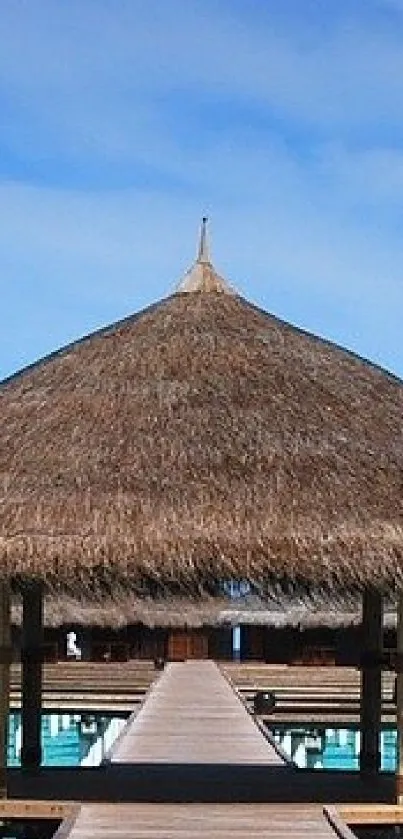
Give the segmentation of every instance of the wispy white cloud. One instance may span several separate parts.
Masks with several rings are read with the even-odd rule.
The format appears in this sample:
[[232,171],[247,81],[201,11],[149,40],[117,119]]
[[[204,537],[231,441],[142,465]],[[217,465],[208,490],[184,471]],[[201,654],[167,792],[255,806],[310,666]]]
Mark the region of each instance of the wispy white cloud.
[[403,51],[398,0],[340,0],[330,18],[328,2],[284,0],[267,4],[234,0],[173,0],[151,4],[145,0],[74,0],[65,5],[49,0],[4,0],[2,7],[0,183],[0,245],[4,328],[0,337],[0,375],[70,339],[169,293],[192,257],[195,229],[202,211],[212,212],[218,263],[246,296],[286,317],[347,344],[403,374],[399,316],[403,304],[400,196],[403,177]]

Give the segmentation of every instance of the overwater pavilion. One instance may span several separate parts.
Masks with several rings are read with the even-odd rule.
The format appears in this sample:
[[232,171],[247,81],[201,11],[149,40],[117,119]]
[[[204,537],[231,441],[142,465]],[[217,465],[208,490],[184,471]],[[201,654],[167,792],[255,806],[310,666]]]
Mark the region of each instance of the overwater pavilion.
[[246,301],[216,272],[210,257],[204,219],[196,261],[174,294],[145,310],[62,349],[1,383],[0,471],[3,485],[0,509],[0,558],[2,575],[0,605],[1,661],[0,752],[3,756],[1,787],[6,792],[5,752],[10,650],[10,596],[18,591],[23,597],[23,766],[33,768],[41,763],[40,728],[43,597],[64,595],[87,602],[118,602],[131,595],[159,611],[187,601],[196,612],[222,595],[222,586],[229,580],[245,581],[260,599],[295,595],[332,602],[349,595],[361,597],[365,644],[362,654],[361,771],[369,774],[378,771],[382,659],[382,603],[385,596],[399,599],[396,660],[399,749],[397,797],[403,796],[403,528],[402,505],[403,447],[403,383],[391,374],[345,350],[279,320]]
[[[310,600],[283,596],[279,599],[263,601],[254,596],[238,594],[231,598],[210,600],[203,604],[175,599],[172,610],[165,603],[159,609],[130,596],[119,600],[86,603],[66,596],[45,596],[43,606],[43,659],[45,663],[61,662],[74,658],[84,661],[111,661],[122,662],[131,660],[168,661],[211,658],[219,662],[237,661],[276,665],[341,666],[359,668],[363,643],[360,597],[355,602]],[[383,662],[386,669],[394,670],[397,614],[393,604],[385,602],[383,619]],[[12,604],[12,640],[14,661],[19,661],[22,639],[22,610],[20,601],[14,600]]]

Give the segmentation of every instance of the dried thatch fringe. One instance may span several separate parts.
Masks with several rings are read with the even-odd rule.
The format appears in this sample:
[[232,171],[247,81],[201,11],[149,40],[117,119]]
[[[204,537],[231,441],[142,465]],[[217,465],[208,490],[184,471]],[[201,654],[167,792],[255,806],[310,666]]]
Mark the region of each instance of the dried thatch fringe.
[[[249,625],[280,629],[290,627],[302,629],[315,628],[344,628],[361,625],[362,604],[359,599],[349,602],[317,598],[312,602],[283,597],[280,603],[262,600],[255,596],[251,596],[232,601],[220,597],[212,598],[171,597],[152,599],[147,597],[137,598],[119,590],[114,597],[107,599],[103,593],[97,601],[78,600],[65,595],[46,597],[44,605],[44,621],[47,628],[78,626],[109,628],[116,630],[122,629],[129,625],[142,624],[150,628],[161,627],[171,628],[180,627],[211,627]],[[396,628],[396,605],[389,602],[385,605],[384,627]],[[14,599],[12,606],[12,623],[17,626],[21,625],[22,615],[21,601]]]

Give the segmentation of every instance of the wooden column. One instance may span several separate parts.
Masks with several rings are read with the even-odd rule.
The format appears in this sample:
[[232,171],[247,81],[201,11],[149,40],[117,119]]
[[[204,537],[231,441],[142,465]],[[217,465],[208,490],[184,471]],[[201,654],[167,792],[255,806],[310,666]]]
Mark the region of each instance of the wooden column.
[[8,583],[1,581],[0,584],[0,798],[5,798],[7,795],[7,757],[9,702],[10,680],[11,642],[10,599],[10,592]]
[[78,645],[81,650],[81,661],[92,661],[92,641],[91,626],[83,626],[78,633]]
[[366,590],[363,595],[362,624],[361,688],[361,718],[360,722],[361,736],[360,767],[361,774],[372,774],[378,772],[381,760],[380,749],[380,737],[382,698],[382,663],[383,641],[382,596],[374,590]]
[[40,583],[32,583],[25,586],[23,592],[23,620],[22,643],[22,735],[21,766],[26,769],[33,769],[39,767],[41,763],[41,714],[42,692],[43,624],[43,591]]
[[403,593],[400,593],[398,601],[397,624],[396,667],[396,713],[397,735],[396,776],[396,802],[403,805]]

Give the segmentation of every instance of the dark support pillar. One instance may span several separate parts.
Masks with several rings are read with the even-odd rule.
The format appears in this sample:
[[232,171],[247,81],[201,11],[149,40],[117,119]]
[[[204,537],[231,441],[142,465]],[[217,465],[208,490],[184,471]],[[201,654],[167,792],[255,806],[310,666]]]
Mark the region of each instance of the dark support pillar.
[[83,626],[77,634],[78,636],[78,646],[81,650],[81,661],[92,661],[92,643],[91,626]]
[[26,769],[33,769],[41,765],[41,719],[42,685],[43,631],[43,593],[42,586],[38,583],[32,583],[26,585],[23,591],[23,614],[22,651],[22,735],[21,766]]
[[398,599],[397,626],[396,673],[396,713],[397,733],[396,778],[396,801],[399,805],[403,804],[403,595],[401,592]]
[[375,774],[380,768],[380,737],[382,698],[382,663],[383,641],[382,596],[373,590],[366,590],[363,595],[362,626],[361,688],[361,719],[360,723],[361,735],[360,770],[362,774]]
[[10,596],[8,583],[1,581],[0,584],[0,798],[7,798],[7,757],[9,700],[11,648]]

